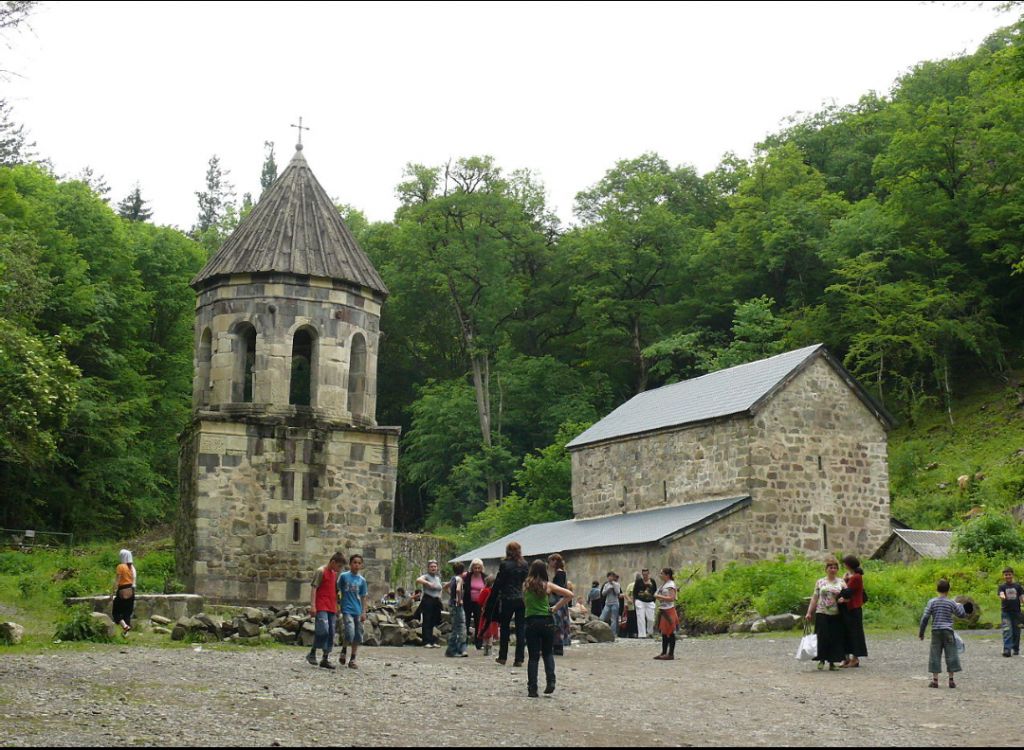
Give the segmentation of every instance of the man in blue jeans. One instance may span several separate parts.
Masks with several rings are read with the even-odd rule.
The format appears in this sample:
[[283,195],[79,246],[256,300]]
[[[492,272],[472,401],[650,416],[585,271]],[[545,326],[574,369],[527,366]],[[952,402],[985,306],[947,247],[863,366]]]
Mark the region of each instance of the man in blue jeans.
[[1024,587],[1014,581],[1014,572],[1012,568],[1008,567],[1003,570],[1004,582],[999,585],[997,590],[1001,603],[1001,620],[1003,639],[1003,657],[1011,657],[1011,648],[1013,655],[1020,655],[1020,645],[1021,598],[1024,593]]
[[357,669],[356,658],[359,646],[363,638],[363,624],[366,618],[366,600],[368,596],[367,580],[359,573],[364,562],[362,556],[354,553],[349,560],[349,570],[338,577],[338,590],[342,597],[341,608],[343,624],[343,640],[339,662],[343,666],[346,662],[346,648],[351,645],[352,654],[347,666],[352,669]]
[[345,563],[345,557],[341,552],[337,552],[331,558],[328,564],[317,569],[311,583],[311,600],[310,611],[315,617],[315,636],[313,646],[306,660],[312,665],[317,666],[316,652],[318,648],[322,651],[322,659],[319,663],[319,667],[331,670],[335,669],[328,659],[334,640],[338,607],[337,594],[337,575]]
[[611,571],[607,575],[607,580],[602,587],[601,594],[604,598],[604,605],[600,617],[601,620],[608,623],[612,631],[614,637],[618,637],[619,613],[620,608],[619,601],[621,594],[621,588],[618,582],[618,577],[615,572]]

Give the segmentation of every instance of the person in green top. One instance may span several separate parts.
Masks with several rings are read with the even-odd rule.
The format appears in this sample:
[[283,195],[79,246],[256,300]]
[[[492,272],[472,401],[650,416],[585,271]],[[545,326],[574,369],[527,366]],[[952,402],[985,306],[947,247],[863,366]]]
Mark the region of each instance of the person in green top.
[[[538,697],[538,679],[539,661],[543,655],[546,679],[546,694],[554,693],[555,687],[555,663],[553,651],[555,632],[553,613],[568,605],[572,601],[573,592],[549,581],[547,573],[547,566],[543,560],[535,560],[531,565],[526,580],[523,585],[525,612],[525,637],[528,654],[528,697]],[[549,603],[549,595],[556,595],[561,597],[552,607]]]

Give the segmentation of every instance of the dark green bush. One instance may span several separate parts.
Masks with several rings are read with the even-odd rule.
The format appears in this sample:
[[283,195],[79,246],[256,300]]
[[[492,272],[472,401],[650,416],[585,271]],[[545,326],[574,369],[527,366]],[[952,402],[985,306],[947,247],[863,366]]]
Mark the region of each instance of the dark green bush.
[[986,513],[965,524],[955,533],[953,544],[958,551],[969,554],[991,556],[1008,555],[1017,557],[1024,554],[1024,536],[1017,521],[1010,516],[998,513]]
[[19,575],[30,572],[33,567],[32,562],[29,556],[20,552],[0,552],[0,575]]
[[82,596],[82,590],[79,582],[75,581],[66,581],[61,587],[61,594],[62,598],[73,598]]
[[89,641],[102,643],[111,641],[103,624],[93,617],[90,610],[86,607],[75,607],[59,620],[53,637],[62,641]]

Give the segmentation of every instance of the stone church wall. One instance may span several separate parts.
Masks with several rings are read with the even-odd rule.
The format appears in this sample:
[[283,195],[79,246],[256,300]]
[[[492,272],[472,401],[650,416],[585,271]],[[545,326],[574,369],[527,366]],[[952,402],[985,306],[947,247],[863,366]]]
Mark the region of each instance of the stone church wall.
[[[676,543],[668,559],[678,561],[716,557],[718,564],[735,559],[764,559],[780,554],[801,553],[816,557],[832,552],[868,557],[888,538],[890,517],[886,433],[884,427],[837,372],[820,356],[777,392],[754,417],[742,416],[581,448],[572,453],[574,513],[577,519],[749,494],[752,506],[729,519],[743,518],[741,526],[734,520],[723,521]],[[591,552],[583,568],[606,572],[634,562],[632,556],[616,564],[614,551]]]
[[398,430],[394,428],[348,428],[314,420],[305,426],[295,426],[295,420],[249,417],[233,422],[225,419],[200,418],[182,438],[182,518],[179,526],[179,552],[183,575],[196,593],[218,601],[283,603],[307,601],[311,574],[336,551],[363,554],[372,597],[386,593],[390,575]]
[[746,494],[749,467],[750,419],[739,417],[585,447],[572,452],[572,491],[574,516],[578,519],[697,502]]
[[751,444],[752,535],[762,556],[799,551],[815,557],[830,552],[870,557],[890,535],[890,515],[886,433],[882,424],[824,359],[819,357],[776,394],[754,418],[755,436]]

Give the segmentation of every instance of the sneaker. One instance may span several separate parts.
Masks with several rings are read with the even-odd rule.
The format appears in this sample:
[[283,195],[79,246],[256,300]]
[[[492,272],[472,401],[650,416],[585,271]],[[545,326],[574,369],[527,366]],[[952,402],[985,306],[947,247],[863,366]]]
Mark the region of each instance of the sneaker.
[[348,667],[348,668],[353,669],[358,669],[358,667],[355,660],[354,659],[349,662]]
[[1009,650],[1005,650],[1002,652],[1002,656],[1008,658],[1011,656],[1011,652]]
[[552,694],[555,690],[555,683],[552,682],[547,684],[545,689],[544,692],[546,694]]
[[506,659],[498,658],[495,659],[495,660],[497,664],[504,666],[506,665],[507,661]]
[[319,667],[324,668],[330,670],[334,670],[337,668],[329,662],[327,658],[325,658],[319,663]]
[[318,662],[314,653],[308,653],[306,659],[306,661],[313,666],[317,666]]
[[458,655],[463,658],[468,658],[469,654],[468,652],[463,652]]
[[536,689],[532,689],[528,691],[528,697],[533,698],[538,698],[539,694]]
[[512,664],[514,668],[519,668],[523,666],[523,662],[521,661],[516,661]]

